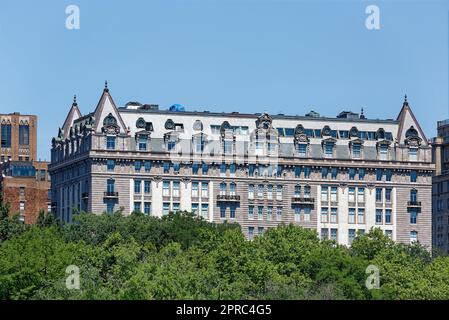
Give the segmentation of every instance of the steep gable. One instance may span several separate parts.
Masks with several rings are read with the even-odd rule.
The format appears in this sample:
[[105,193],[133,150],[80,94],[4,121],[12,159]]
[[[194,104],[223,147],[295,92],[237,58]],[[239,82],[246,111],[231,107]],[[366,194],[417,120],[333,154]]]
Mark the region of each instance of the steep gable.
[[72,105],[61,129],[63,131],[58,134],[60,135],[65,139],[67,138],[70,132],[70,129],[73,125],[75,121],[76,120],[81,117],[81,113],[78,107],[77,101],[76,100],[76,96],[74,96],[74,99]]
[[405,144],[407,137],[407,132],[412,132],[416,131],[417,135],[417,139],[418,137],[422,146],[428,146],[428,142],[426,137],[411,109],[407,100],[407,96],[405,96],[403,105],[397,119],[399,123],[399,127],[397,135],[397,140],[399,144]]

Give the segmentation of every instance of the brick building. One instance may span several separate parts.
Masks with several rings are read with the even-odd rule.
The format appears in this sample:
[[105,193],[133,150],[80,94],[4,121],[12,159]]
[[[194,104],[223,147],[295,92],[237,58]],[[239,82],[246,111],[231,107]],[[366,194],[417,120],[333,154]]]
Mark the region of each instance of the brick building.
[[48,211],[50,203],[49,195],[50,181],[48,171],[48,163],[44,161],[36,161],[37,147],[37,116],[33,115],[24,115],[16,112],[11,114],[0,114],[0,169],[2,174],[0,178],[0,191],[3,197],[4,202],[9,203],[11,208],[10,213],[13,214],[19,213],[22,220],[28,223],[34,223],[40,210]]

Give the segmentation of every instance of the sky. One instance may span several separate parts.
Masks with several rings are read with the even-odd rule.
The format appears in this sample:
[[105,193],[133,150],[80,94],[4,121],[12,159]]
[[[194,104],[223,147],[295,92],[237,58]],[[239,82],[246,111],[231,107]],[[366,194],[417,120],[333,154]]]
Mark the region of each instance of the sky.
[[[129,0],[125,1],[87,0],[0,0],[0,113],[38,114],[38,158],[50,160],[51,138],[56,135],[66,116],[75,93],[82,114],[93,111],[101,95],[106,79],[116,104],[121,107],[129,101],[159,104],[163,110],[176,103],[184,105],[187,110],[234,111],[251,113],[262,112],[305,115],[310,109],[334,118],[342,110],[359,111],[363,107],[368,118],[397,118],[405,94],[428,139],[436,135],[436,121],[448,118],[448,34],[449,0],[332,1],[308,0]],[[364,11],[369,4],[379,6],[380,30],[368,30],[364,24],[368,16]],[[80,10],[80,29],[66,29],[66,7],[75,4]]]

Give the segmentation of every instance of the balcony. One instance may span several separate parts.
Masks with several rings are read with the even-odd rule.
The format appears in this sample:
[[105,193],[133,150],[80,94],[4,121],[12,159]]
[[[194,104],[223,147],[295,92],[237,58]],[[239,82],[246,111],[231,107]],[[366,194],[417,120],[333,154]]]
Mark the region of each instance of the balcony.
[[313,205],[315,203],[315,199],[310,197],[293,197],[291,200],[292,204],[298,204],[309,205]]
[[408,207],[421,207],[421,201],[408,201]]
[[240,195],[217,195],[217,202],[240,202]]
[[104,193],[104,198],[110,199],[114,199],[118,198],[119,194],[118,192],[112,191],[114,192],[107,191],[105,192]]

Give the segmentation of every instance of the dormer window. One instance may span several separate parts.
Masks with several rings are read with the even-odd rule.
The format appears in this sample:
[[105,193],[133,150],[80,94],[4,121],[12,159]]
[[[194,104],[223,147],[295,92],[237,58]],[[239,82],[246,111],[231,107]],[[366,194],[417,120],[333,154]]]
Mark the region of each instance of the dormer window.
[[332,158],[334,157],[334,153],[335,139],[330,138],[328,139],[327,139],[322,142],[323,152],[324,158]]
[[224,139],[223,142],[223,153],[226,154],[232,154],[233,150],[233,140],[228,139]]
[[192,140],[193,146],[193,151],[200,154],[203,153],[205,147],[206,139],[204,135],[200,133],[193,136]]
[[357,139],[352,141],[351,141],[349,146],[350,146],[351,157],[354,159],[358,159],[362,158],[363,142],[363,140]]
[[106,139],[107,150],[115,150],[116,138],[115,136],[107,136]]
[[117,125],[117,121],[115,117],[110,113],[107,117],[106,116],[103,122],[104,127],[113,126]]
[[146,135],[139,135],[138,138],[138,147],[139,151],[146,151],[147,149],[148,136]]

